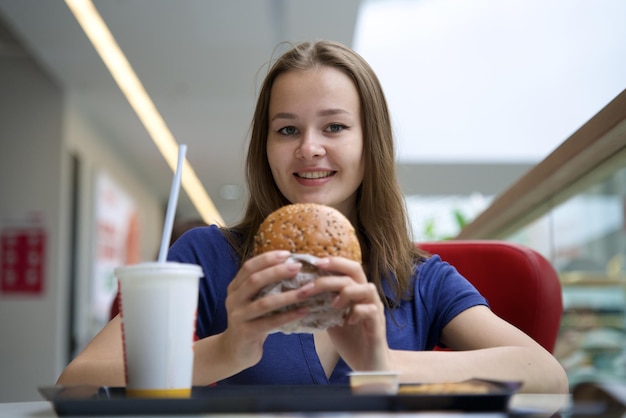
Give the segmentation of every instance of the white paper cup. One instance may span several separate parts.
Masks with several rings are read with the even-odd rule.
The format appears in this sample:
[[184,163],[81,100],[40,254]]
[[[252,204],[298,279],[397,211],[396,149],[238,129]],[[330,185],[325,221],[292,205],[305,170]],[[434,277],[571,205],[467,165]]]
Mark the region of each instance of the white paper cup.
[[126,381],[126,392],[129,396],[142,397],[189,397],[191,393],[194,353],[193,348],[196,323],[199,279],[202,275],[202,268],[197,265],[172,262],[147,262],[115,269],[115,274],[119,281],[121,293],[121,311]]

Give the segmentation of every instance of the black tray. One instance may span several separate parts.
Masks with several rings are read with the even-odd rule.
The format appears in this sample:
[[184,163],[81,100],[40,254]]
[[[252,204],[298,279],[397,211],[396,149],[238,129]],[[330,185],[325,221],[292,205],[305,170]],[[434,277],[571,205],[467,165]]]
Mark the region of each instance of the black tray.
[[52,402],[56,413],[61,416],[135,415],[233,413],[302,412],[379,411],[402,411],[449,410],[481,412],[492,411],[506,411],[510,397],[521,386],[517,383],[509,382],[488,382],[492,388],[487,394],[426,394],[404,395],[352,395],[349,385],[299,385],[291,386],[275,385],[233,386],[229,385],[201,387],[194,387],[190,398],[183,399],[169,398],[134,398],[126,397],[125,389],[120,387],[70,386],[60,386],[40,387],[39,391],[48,401]]

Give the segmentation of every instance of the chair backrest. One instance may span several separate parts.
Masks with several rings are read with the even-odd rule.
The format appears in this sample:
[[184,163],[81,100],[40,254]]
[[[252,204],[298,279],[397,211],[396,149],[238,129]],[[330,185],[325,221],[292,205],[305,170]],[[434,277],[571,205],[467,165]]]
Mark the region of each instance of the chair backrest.
[[484,240],[452,240],[448,241],[417,243],[418,247],[432,254],[436,254],[452,265],[475,286],[488,301],[493,312],[526,333],[550,352],[553,352],[558,335],[563,311],[561,285],[557,274],[550,262],[537,252],[525,246],[504,241]]

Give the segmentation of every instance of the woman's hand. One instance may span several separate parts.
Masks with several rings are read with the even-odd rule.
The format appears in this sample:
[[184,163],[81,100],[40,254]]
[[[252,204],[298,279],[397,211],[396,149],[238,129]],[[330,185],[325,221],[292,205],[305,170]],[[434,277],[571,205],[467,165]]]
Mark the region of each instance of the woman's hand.
[[327,331],[339,354],[353,370],[388,370],[391,362],[389,349],[386,338],[386,326],[384,308],[374,284],[368,282],[362,267],[359,263],[342,257],[330,257],[317,261],[317,268],[334,273],[328,276],[322,276],[300,289],[299,293],[300,299],[305,299],[316,294],[327,292],[334,292],[338,294],[332,303],[335,308],[341,309],[349,307],[343,326],[330,327]]
[[270,295],[255,299],[259,292],[268,285],[295,276],[301,269],[301,263],[284,263],[290,253],[286,251],[270,251],[247,260],[229,286],[225,303],[228,317],[228,328],[221,336],[220,341],[222,353],[229,357],[232,366],[241,371],[255,364],[261,359],[263,344],[269,333],[287,323],[306,316],[307,309],[298,309],[286,312],[267,315],[275,310],[301,301],[296,290]]

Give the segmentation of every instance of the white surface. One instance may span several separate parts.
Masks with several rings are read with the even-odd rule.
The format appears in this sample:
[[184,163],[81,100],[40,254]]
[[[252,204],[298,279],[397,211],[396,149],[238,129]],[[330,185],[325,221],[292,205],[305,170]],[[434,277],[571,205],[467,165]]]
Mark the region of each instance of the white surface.
[[52,408],[52,404],[42,401],[40,402],[27,402],[5,403],[0,404],[0,418],[10,418],[35,417],[40,418],[57,417]]
[[568,409],[571,405],[571,396],[568,394],[516,394],[511,399],[509,406],[510,410],[518,412],[550,413],[551,414],[557,411],[562,411]]

